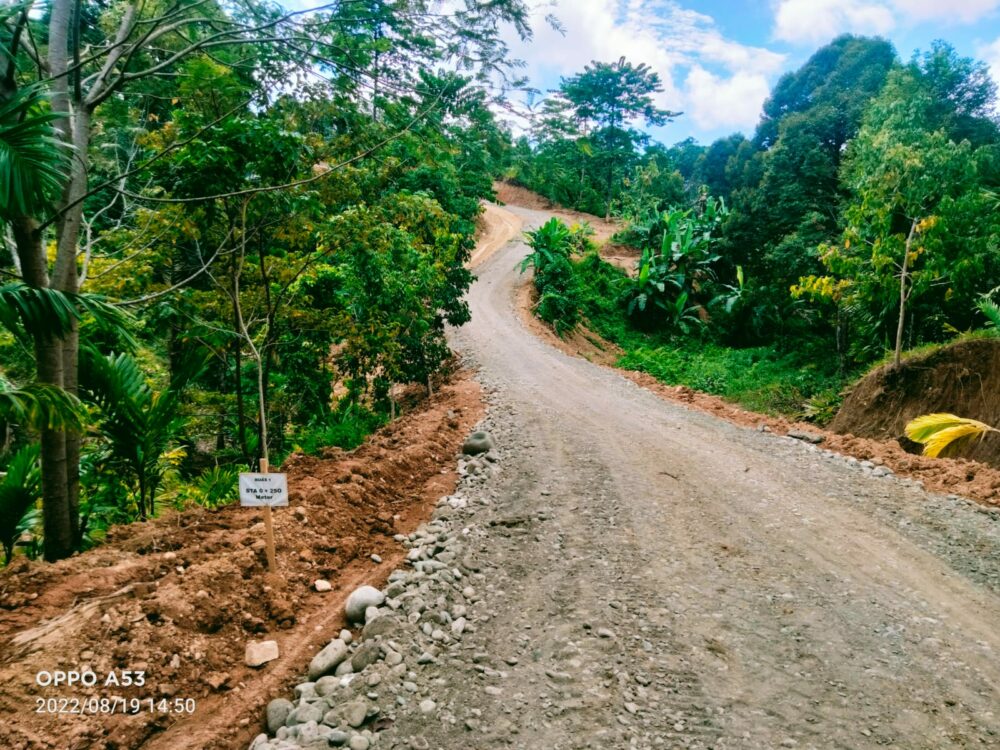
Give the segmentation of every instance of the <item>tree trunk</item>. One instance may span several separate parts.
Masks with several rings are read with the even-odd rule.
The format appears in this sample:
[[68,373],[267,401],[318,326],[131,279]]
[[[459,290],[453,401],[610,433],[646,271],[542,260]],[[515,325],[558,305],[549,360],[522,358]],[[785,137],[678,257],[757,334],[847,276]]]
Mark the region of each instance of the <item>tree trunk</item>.
[[899,311],[895,343],[895,347],[893,363],[895,368],[900,365],[905,323],[905,309],[908,296],[907,284],[909,264],[909,256],[913,239],[915,235],[918,221],[914,219],[911,224],[905,247],[900,279],[900,292]]
[[[52,561],[73,554],[79,538],[79,471],[80,435],[44,428],[40,441],[45,559]],[[49,71],[52,82],[51,108],[54,112],[64,115],[54,125],[62,142],[74,145],[70,174],[64,187],[60,206],[66,206],[84,194],[87,182],[86,155],[90,137],[90,117],[84,106],[71,107],[66,73],[69,57],[69,35],[73,14],[73,0],[56,0],[52,3],[49,27]],[[77,248],[82,212],[81,202],[61,215],[56,226],[57,253],[53,275],[49,278],[48,263],[42,235],[35,220],[26,218],[13,222],[12,227],[24,281],[30,286],[78,292]],[[64,388],[74,394],[77,388],[78,335],[75,329],[62,339],[40,331],[34,340],[38,382]]]
[[[75,528],[70,515],[68,499],[68,481],[65,432],[43,428],[40,438],[41,481],[42,487],[44,539],[44,555],[47,560],[56,560],[71,555],[74,549]],[[41,232],[33,219],[25,218],[12,222],[12,229],[25,283],[36,288],[48,288],[49,280]],[[64,360],[62,356],[62,342],[44,332],[37,332],[34,341],[37,380],[41,383],[62,387],[64,382]]]

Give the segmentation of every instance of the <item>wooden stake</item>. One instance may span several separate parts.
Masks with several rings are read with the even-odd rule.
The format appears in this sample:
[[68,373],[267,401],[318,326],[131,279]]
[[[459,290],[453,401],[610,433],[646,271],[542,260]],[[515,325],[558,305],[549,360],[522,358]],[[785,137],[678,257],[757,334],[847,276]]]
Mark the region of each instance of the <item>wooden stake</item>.
[[[266,551],[268,563],[268,567],[271,572],[277,572],[276,551],[273,529],[272,514],[272,510],[270,505],[264,506],[264,517],[266,536]],[[267,458],[260,459],[260,473],[269,473],[269,462]]]

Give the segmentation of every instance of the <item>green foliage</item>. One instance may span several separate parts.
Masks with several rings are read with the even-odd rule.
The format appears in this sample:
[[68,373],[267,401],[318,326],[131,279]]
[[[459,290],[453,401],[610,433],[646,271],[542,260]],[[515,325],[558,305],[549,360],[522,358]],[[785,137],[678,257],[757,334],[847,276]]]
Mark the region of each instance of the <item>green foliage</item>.
[[715,253],[719,229],[728,214],[723,201],[706,197],[696,208],[684,210],[669,210],[644,225],[630,227],[627,238],[643,248],[636,275],[625,292],[626,311],[639,326],[647,329],[676,330],[686,335],[701,326],[707,305],[712,298],[710,287],[716,279],[715,267],[721,257]]
[[157,393],[148,385],[135,359],[126,354],[104,356],[87,349],[81,368],[81,384],[88,396],[101,410],[98,428],[109,447],[105,463],[118,472],[119,482],[129,492],[131,503],[141,517],[155,513],[156,496],[166,471],[181,455],[175,445],[184,425],[183,417],[179,410],[181,395],[188,382],[199,374],[205,362],[192,360],[179,368],[168,387]]
[[977,308],[987,320],[987,329],[995,335],[1000,335],[1000,306],[988,296],[985,296],[977,302]]
[[232,466],[224,467],[217,466],[204,470],[190,485],[189,496],[192,501],[199,505],[209,508],[215,508],[238,501],[239,496],[238,484],[240,467]]
[[[639,162],[637,150],[649,142],[649,136],[632,126],[641,119],[648,126],[665,124],[678,114],[655,106],[653,96],[663,90],[661,78],[647,65],[629,63],[624,57],[613,63],[593,61],[579,74],[562,79],[557,93],[543,102],[540,121],[534,134],[535,146],[524,140],[509,176],[559,203],[592,213],[609,215],[623,193],[628,176]],[[648,186],[656,174],[646,173]]]
[[[855,329],[854,353],[860,359],[876,357],[887,343],[895,341],[900,312],[901,282],[908,344],[943,339],[947,332],[967,328],[982,286],[1000,282],[1000,264],[996,259],[995,241],[1000,225],[981,186],[977,156],[968,141],[954,142],[938,124],[942,119],[936,89],[913,68],[894,70],[881,95],[871,104],[858,137],[852,143],[842,171],[842,180],[850,192],[844,211],[845,226],[841,241],[819,248],[827,276],[808,276],[792,289],[794,294],[832,300],[844,313]],[[899,280],[905,266],[906,278]]]
[[38,462],[39,446],[26,446],[17,451],[10,459],[7,465],[6,472],[0,482],[0,542],[5,552],[5,564],[10,562],[17,539],[20,533],[20,524],[27,511],[39,501],[41,496],[41,474]]
[[31,287],[18,281],[0,285],[0,324],[15,334],[25,334],[28,338],[37,336],[48,337],[61,336],[68,332],[87,315],[93,318],[98,328],[103,330],[114,329],[129,342],[133,341],[126,330],[130,320],[129,315],[100,295],[70,293],[47,288]]
[[38,430],[45,428],[82,430],[86,415],[78,399],[64,390],[55,386],[37,383],[16,387],[0,375],[0,423]]
[[525,233],[532,252],[521,262],[520,269],[523,274],[528,268],[534,268],[534,286],[538,293],[536,312],[541,319],[551,324],[561,337],[576,328],[580,320],[580,308],[581,302],[579,286],[570,257],[572,252],[586,243],[586,230],[573,231],[557,218],[551,218],[539,228]]
[[309,455],[319,454],[325,447],[338,447],[347,450],[352,450],[360,446],[369,435],[387,422],[387,415],[368,409],[353,402],[345,402],[338,410],[322,420],[318,420],[308,425],[295,435],[292,441],[295,449]]
[[820,422],[830,417],[837,404],[837,396],[844,383],[837,373],[836,364],[828,355],[822,359],[805,356],[800,353],[779,353],[768,347],[738,349],[691,342],[681,345],[658,346],[649,344],[630,349],[618,363],[621,367],[643,371],[668,384],[681,385],[726,398],[748,409],[769,414],[813,418]]
[[46,97],[41,85],[30,85],[17,90],[14,94],[0,103],[0,219],[6,220],[35,215],[46,210],[59,195],[67,167],[66,150],[63,143],[54,136],[53,123],[59,119],[57,114],[47,110]]

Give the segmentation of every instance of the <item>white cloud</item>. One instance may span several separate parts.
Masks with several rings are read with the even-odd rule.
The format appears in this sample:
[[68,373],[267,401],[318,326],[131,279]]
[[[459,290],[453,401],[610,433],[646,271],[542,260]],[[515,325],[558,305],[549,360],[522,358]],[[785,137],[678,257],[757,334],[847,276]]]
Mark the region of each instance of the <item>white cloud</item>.
[[1000,7],[1000,0],[892,0],[893,4],[907,21],[943,20],[969,23],[979,19]]
[[[776,8],[774,36],[778,39],[795,43],[812,44],[828,41],[839,34],[847,32],[884,34],[895,27],[895,19],[892,11],[881,3],[858,0],[781,0]],[[916,4],[921,0],[912,0]]]
[[[786,57],[765,48],[741,44],[723,35],[711,17],[683,7],[673,0],[552,0],[534,7],[531,20],[535,39],[526,44],[510,38],[512,54],[526,62],[525,74],[535,85],[556,84],[559,76],[569,76],[579,72],[593,60],[611,62],[623,56],[631,62],[648,64],[662,79],[664,90],[656,102],[660,107],[694,113],[697,109],[696,123],[708,130],[736,125],[749,128],[756,123],[756,115],[767,93],[767,78],[779,72]],[[558,18],[565,30],[565,35],[550,27],[544,19],[549,13]],[[742,99],[727,105],[718,98],[727,92]],[[703,91],[692,85],[700,81],[711,88]],[[751,95],[758,99],[752,107],[745,102]],[[744,114],[751,109],[755,112],[752,118]],[[692,78],[694,69],[701,71]]]
[[898,25],[912,25],[932,21],[950,23],[972,23],[996,11],[1000,6],[1000,0],[775,0],[775,38],[794,43],[813,44],[826,41],[841,33],[849,32],[872,34],[886,34]]
[[999,87],[1000,85],[1000,37],[999,37],[991,43],[977,47],[977,57],[985,62],[989,67],[992,77]]
[[728,78],[722,78],[696,65],[691,68],[685,82],[685,93],[690,106],[689,113],[698,126],[708,129],[726,128],[737,129],[752,129],[759,119],[762,105],[769,93],[769,83],[764,75],[747,72],[739,72]]

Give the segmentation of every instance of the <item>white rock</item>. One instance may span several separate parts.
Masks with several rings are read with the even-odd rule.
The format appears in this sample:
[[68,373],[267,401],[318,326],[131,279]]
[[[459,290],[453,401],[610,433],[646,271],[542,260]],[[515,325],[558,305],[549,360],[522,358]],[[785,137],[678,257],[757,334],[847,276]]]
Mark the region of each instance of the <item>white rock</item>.
[[257,641],[251,641],[246,644],[245,657],[245,662],[248,666],[257,667],[279,658],[279,648],[277,642],[273,640],[259,642]]
[[346,602],[345,607],[346,615],[349,622],[364,622],[366,610],[370,607],[377,607],[383,603],[385,599],[385,595],[377,589],[371,586],[366,585],[360,587],[350,594]]
[[319,579],[314,582],[314,587],[317,592],[327,592],[332,590],[332,585],[328,580]]

